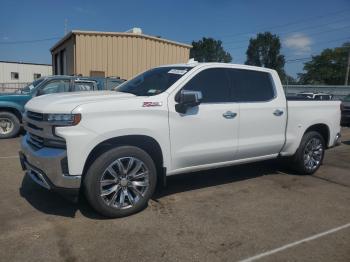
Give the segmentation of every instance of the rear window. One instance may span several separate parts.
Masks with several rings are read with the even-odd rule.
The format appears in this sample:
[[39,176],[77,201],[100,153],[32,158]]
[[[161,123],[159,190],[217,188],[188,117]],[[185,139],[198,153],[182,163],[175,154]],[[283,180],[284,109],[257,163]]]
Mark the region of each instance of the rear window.
[[273,83],[269,73],[257,71],[240,69],[229,69],[228,72],[233,88],[233,97],[234,101],[241,102],[259,102],[268,101],[274,98],[275,95]]

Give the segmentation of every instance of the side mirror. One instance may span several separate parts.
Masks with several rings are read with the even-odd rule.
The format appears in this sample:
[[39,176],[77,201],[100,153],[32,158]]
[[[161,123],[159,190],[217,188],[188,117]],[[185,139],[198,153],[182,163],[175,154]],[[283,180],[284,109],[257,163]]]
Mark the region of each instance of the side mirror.
[[178,112],[183,114],[186,113],[186,112],[188,108],[197,106],[201,103],[202,97],[202,92],[200,91],[194,91],[182,90],[179,95],[178,99],[177,100],[178,104],[175,105],[175,110]]

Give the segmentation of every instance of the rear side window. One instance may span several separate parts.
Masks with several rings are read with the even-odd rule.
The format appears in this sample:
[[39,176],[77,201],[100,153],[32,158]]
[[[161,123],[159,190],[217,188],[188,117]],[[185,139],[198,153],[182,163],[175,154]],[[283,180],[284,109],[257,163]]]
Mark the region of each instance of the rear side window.
[[274,87],[269,73],[257,71],[250,70],[234,69],[229,69],[228,72],[231,82],[233,89],[233,97],[234,101],[241,102],[258,102],[267,101],[273,99],[275,94],[274,91]]
[[74,92],[85,91],[93,91],[94,89],[94,83],[90,82],[75,82],[74,87],[72,91]]
[[200,72],[191,79],[183,88],[183,90],[197,91],[201,91],[203,96],[202,103],[214,103],[227,102],[231,102],[231,98],[229,82],[228,76],[225,71],[227,70],[223,68],[214,68],[210,69],[207,69]]

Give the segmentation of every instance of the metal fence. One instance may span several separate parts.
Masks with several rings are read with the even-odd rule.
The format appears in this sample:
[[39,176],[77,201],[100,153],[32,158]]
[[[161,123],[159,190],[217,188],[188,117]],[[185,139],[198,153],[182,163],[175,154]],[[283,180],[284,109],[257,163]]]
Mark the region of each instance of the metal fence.
[[302,92],[319,92],[326,93],[334,95],[334,99],[336,100],[341,99],[346,96],[350,94],[350,86],[346,86],[318,85],[284,85],[285,93],[291,95],[296,94]]
[[0,93],[3,92],[14,92],[24,87],[30,83],[24,82],[20,82],[22,83],[0,83]]

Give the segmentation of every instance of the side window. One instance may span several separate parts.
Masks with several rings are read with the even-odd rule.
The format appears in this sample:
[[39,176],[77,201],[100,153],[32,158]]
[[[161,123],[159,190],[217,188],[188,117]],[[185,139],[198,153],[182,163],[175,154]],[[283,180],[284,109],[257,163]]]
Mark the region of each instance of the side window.
[[230,102],[232,101],[230,91],[228,75],[226,73],[226,68],[213,68],[211,69],[207,69],[200,72],[191,79],[183,88],[183,90],[197,91],[201,91],[203,96],[202,103],[211,103]]
[[55,93],[68,92],[69,90],[69,85],[70,81],[68,80],[53,80],[55,81],[51,81],[40,90],[40,95]]
[[274,98],[274,87],[269,73],[257,71],[240,69],[230,69],[228,70],[233,90],[233,97],[235,101],[242,102],[261,102],[270,100]]
[[93,91],[94,89],[94,83],[92,82],[75,82],[74,85],[74,87],[72,91],[74,92],[83,91]]

